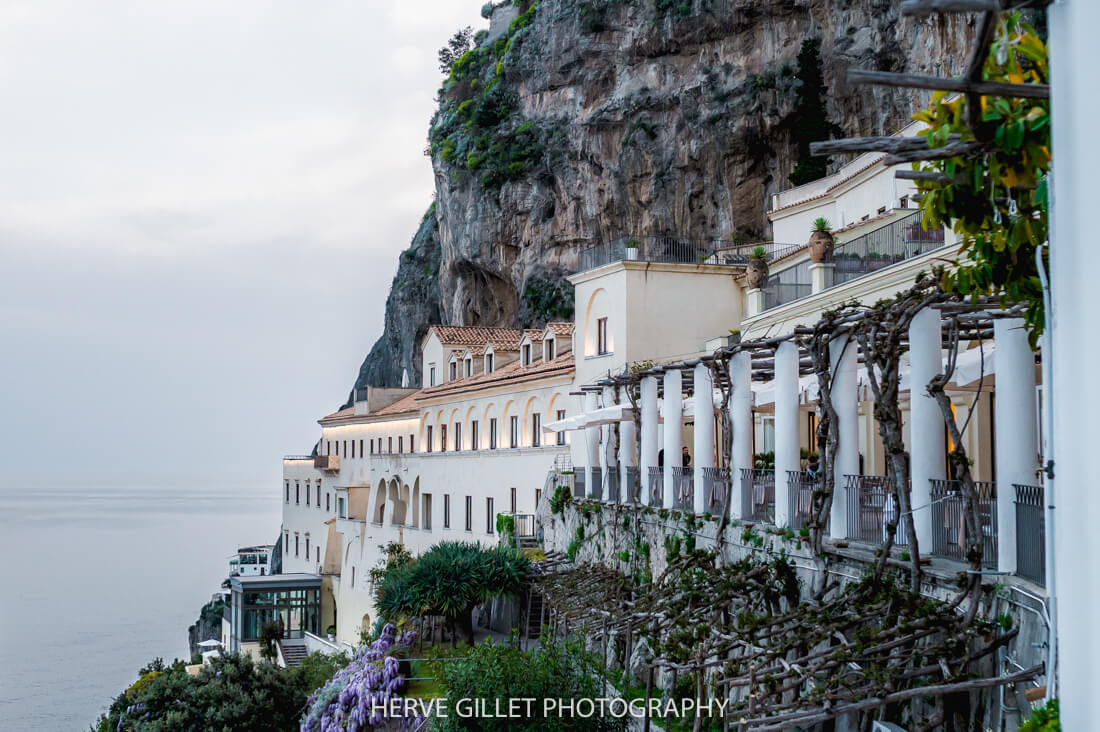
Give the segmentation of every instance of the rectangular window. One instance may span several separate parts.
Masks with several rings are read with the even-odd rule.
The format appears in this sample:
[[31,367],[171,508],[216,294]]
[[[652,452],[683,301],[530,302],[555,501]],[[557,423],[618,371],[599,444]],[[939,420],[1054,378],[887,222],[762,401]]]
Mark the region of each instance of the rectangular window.
[[355,458],[355,449],[356,445],[355,440],[351,440],[351,449],[350,456],[351,458]]
[[465,530],[468,532],[472,531],[472,496],[465,496]]
[[494,354],[485,354],[485,373],[492,373],[494,370]]
[[465,359],[465,370],[467,378],[472,376],[472,359]]
[[316,487],[316,505],[320,510],[321,502],[321,484],[319,481]]
[[409,436],[410,437],[409,442],[409,451],[410,453],[415,452],[414,441],[414,437],[411,433]]
[[440,451],[443,452],[447,451],[447,425],[442,423],[440,433]]
[[535,490],[536,496],[536,503],[535,501],[536,510],[538,505],[541,500],[542,493],[542,489],[537,489]]
[[306,505],[309,506],[311,505],[311,492],[310,488],[309,481],[307,481],[306,490]]
[[436,386],[436,370],[434,365],[429,368],[429,386]]
[[519,429],[518,416],[512,416],[509,418],[510,436],[510,448],[519,448]]
[[531,442],[532,446],[536,447],[541,445],[541,415],[535,412],[532,416],[532,437]]
[[[566,445],[566,430],[558,431],[556,440],[558,445]],[[556,419],[559,421],[565,419],[567,410],[561,409],[557,410]]]
[[289,532],[284,532],[284,553],[289,555]]
[[390,454],[394,453],[393,452],[393,438],[394,437],[390,436],[386,439],[388,440],[387,445],[387,452]]
[[300,505],[300,484],[297,480],[296,483],[296,499],[295,501],[296,505]]
[[398,439],[398,453],[404,453],[404,447],[403,436],[399,436]]
[[552,361],[555,357],[555,339],[548,339],[545,344],[545,361]]
[[364,440],[360,438],[359,443],[359,450],[360,458],[364,457],[365,455],[363,448],[364,448]]
[[300,537],[296,532],[295,537],[295,555],[296,557],[300,556]]
[[316,548],[316,560],[318,564],[319,564],[321,560],[320,557],[320,548],[318,545]]
[[344,455],[347,456],[348,454],[347,440],[344,440],[343,448],[344,452]]
[[514,487],[510,487],[510,510],[514,515],[517,511],[517,489]]
[[443,498],[444,499],[443,508],[443,529],[449,529],[451,524],[450,517],[450,502],[451,497],[449,494],[445,494]]
[[325,498],[325,508],[326,512],[331,511],[331,494],[326,491]]
[[604,355],[609,353],[608,335],[607,328],[607,317],[597,319],[597,355]]
[[327,455],[332,454],[331,441],[326,441],[326,445],[325,454]]
[[463,449],[461,423],[454,423],[454,447],[456,451],[460,451]]
[[337,496],[337,512],[339,518],[346,518],[346,499],[342,496]]
[[285,480],[285,500],[289,505],[289,480]]
[[433,426],[428,426],[426,430],[427,452],[433,452]]
[[370,454],[373,455],[375,451],[374,439],[370,439],[369,444],[369,446]]
[[471,423],[471,450],[477,450],[480,448],[479,443],[479,424],[477,420],[473,420]]
[[523,347],[523,365],[527,366],[531,364],[531,345],[526,343]]
[[486,533],[490,535],[494,534],[494,528],[493,523],[494,519],[493,510],[493,505],[494,499],[491,497],[486,497]]
[[310,554],[310,536],[307,534],[305,538],[305,553],[307,560]]
[[498,445],[498,427],[496,418],[491,418],[489,426],[490,428],[490,443],[489,445],[490,449],[496,449]]
[[432,529],[432,498],[431,494],[424,494],[423,499],[423,517],[422,521],[424,530],[429,531]]

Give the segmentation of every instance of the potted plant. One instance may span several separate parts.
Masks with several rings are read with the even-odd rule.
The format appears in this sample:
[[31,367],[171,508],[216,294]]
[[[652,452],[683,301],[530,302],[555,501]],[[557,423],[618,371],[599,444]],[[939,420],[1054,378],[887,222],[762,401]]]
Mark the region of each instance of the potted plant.
[[329,625],[326,630],[326,634],[329,642],[335,642],[336,629],[335,625]]
[[631,237],[625,243],[625,247],[626,259],[632,261],[637,260],[638,255],[639,239]]
[[758,289],[763,287],[767,280],[768,276],[767,249],[763,246],[756,246],[751,251],[746,269],[746,277],[748,285],[750,289]]
[[812,221],[812,229],[808,245],[812,262],[817,263],[825,262],[831,253],[834,245],[834,238],[831,232],[831,226],[827,219],[820,217]]

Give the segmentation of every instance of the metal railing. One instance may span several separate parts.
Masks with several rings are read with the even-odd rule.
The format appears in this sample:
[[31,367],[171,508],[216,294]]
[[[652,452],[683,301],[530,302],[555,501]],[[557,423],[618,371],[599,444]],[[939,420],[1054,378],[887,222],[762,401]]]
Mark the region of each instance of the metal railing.
[[730,474],[728,468],[705,467],[703,471],[704,508],[706,512],[716,516],[724,515],[728,511],[730,494]]
[[694,469],[690,467],[672,466],[672,470],[676,499],[673,506],[678,510],[694,512]]
[[[963,561],[967,560],[966,551],[973,538],[967,536],[963,497],[957,480],[932,480],[931,491],[932,525],[932,555]],[[982,567],[987,568],[997,568],[997,532],[995,499],[996,489],[994,482],[975,481],[981,537],[982,555]]]
[[638,504],[641,500],[641,487],[639,471],[638,467],[625,467],[625,480],[623,486],[624,502]]
[[770,309],[807,296],[812,293],[812,285],[808,283],[791,283],[775,282],[766,284],[764,290],[764,309]]
[[811,514],[813,492],[818,483],[818,479],[805,471],[787,471],[788,481],[788,524],[790,528],[797,530],[809,525]]
[[946,243],[943,228],[925,231],[921,226],[921,213],[915,210],[913,213],[849,241],[837,244],[833,252],[834,271],[833,284],[838,285],[894,264],[940,248]]
[[611,241],[597,243],[580,252],[578,272],[584,272],[616,261],[631,260],[659,263],[713,264],[731,266],[745,266],[753,250],[758,246],[764,247],[769,261],[785,256],[804,247],[804,244],[784,244],[773,242],[750,243],[669,236],[623,236]]
[[1017,564],[1017,574],[1045,586],[1045,525],[1043,505],[1043,486],[1013,484],[1015,495],[1016,546]]
[[742,468],[741,473],[742,497],[742,519],[752,521],[765,521],[774,522],[775,510],[775,472],[771,469],[756,469]]
[[905,517],[900,517],[891,487],[886,476],[876,475],[845,475],[848,504],[848,539],[876,544],[885,544],[891,523],[897,524],[894,540],[894,544],[903,546],[908,545],[908,531]]
[[604,500],[610,503],[618,503],[620,495],[620,482],[619,469],[616,467],[609,467],[605,469],[607,486],[607,492]]
[[591,484],[588,488],[588,498],[598,499],[602,498],[603,486],[602,468],[594,466],[590,468],[591,474]]
[[582,468],[581,470],[575,471],[573,477],[573,494],[574,498],[585,498],[585,481],[586,479],[585,472]]
[[659,506],[663,505],[663,467],[657,466],[651,466],[649,469],[649,487],[650,505]]

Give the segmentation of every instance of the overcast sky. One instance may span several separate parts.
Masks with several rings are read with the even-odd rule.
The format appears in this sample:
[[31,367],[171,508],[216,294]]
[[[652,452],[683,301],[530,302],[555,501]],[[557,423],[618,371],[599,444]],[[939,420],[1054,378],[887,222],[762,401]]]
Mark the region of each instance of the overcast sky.
[[166,482],[231,480],[279,481],[282,454],[308,451],[319,430],[315,420],[343,402],[361,361],[381,330],[384,300],[396,266],[433,194],[431,167],[422,152],[439,82],[436,51],[460,25],[485,26],[478,12],[483,0],[354,1],[254,0],[0,0],[0,480],[83,478]]

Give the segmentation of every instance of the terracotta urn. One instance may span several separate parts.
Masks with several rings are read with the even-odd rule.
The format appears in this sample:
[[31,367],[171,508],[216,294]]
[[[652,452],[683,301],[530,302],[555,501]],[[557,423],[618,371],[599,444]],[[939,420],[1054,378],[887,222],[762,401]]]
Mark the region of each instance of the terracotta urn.
[[827,261],[832,251],[834,244],[834,239],[831,232],[815,230],[811,234],[808,244],[811,261],[815,263],[821,263]]
[[746,279],[749,289],[755,289],[763,288],[768,278],[768,265],[765,259],[750,258],[746,268]]

